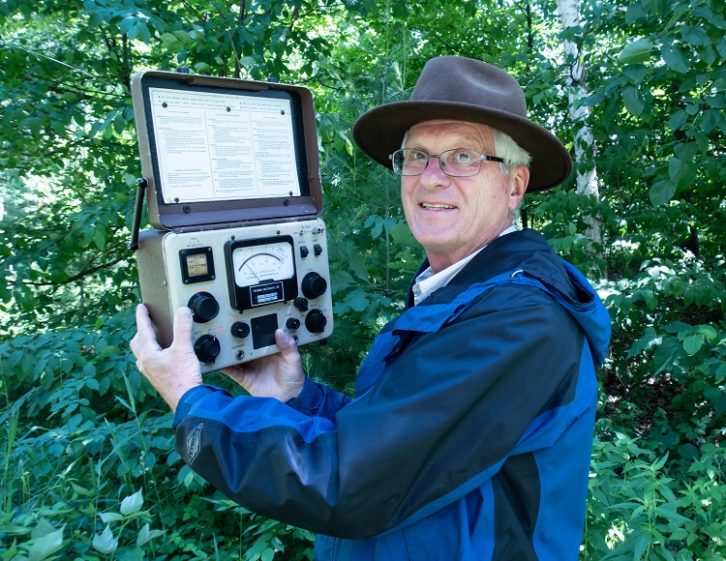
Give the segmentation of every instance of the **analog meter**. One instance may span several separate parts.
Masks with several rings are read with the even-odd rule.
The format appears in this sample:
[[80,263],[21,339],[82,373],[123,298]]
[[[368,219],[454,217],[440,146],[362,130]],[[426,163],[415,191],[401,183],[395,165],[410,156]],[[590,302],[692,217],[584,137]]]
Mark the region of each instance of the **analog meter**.
[[295,275],[295,270],[293,254],[293,248],[290,241],[281,241],[277,240],[263,243],[256,243],[260,241],[256,239],[254,244],[239,246],[232,250],[232,261],[235,277],[235,285],[240,286],[250,286],[269,281],[278,281],[291,278]]
[[279,236],[279,237],[245,240],[232,240],[227,242],[225,248],[232,307],[240,311],[256,307],[294,299],[298,293],[292,236]]

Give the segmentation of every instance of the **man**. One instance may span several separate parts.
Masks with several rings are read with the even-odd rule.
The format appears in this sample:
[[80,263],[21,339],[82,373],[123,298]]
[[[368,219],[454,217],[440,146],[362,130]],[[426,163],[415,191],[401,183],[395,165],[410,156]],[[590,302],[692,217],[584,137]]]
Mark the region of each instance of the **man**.
[[403,208],[410,229],[428,256],[413,285],[406,311],[380,332],[359,372],[355,399],[350,399],[304,376],[294,341],[281,330],[275,334],[280,353],[226,372],[252,395],[235,397],[203,383],[190,341],[190,312],[177,311],[174,342],[166,351],[158,347],[144,306],[137,310],[138,333],[131,344],[140,368],[175,411],[176,447],[192,468],[225,493],[252,510],[317,532],[316,560],[576,560],[582,535],[597,387],[594,370],[602,362],[609,337],[609,318],[593,290],[573,267],[557,259],[540,234],[512,227],[512,217],[526,190],[543,190],[565,180],[572,169],[568,152],[553,135],[527,119],[523,90],[513,78],[490,64],[458,57],[439,57],[427,62],[410,101],[383,105],[362,116],[354,127],[354,138],[365,152],[400,175]]

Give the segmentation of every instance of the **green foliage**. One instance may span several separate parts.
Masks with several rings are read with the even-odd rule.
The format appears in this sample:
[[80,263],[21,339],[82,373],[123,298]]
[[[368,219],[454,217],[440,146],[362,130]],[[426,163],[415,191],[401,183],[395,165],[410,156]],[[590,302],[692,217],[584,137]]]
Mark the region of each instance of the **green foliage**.
[[599,437],[594,447],[586,532],[584,559],[603,560],[645,560],[670,561],[692,559],[721,560],[726,546],[726,475],[724,471],[726,456],[723,449],[710,444],[703,447],[677,479],[666,470],[669,453],[658,456],[654,451],[642,447],[638,441],[619,432],[614,432],[604,423],[600,423]]
[[135,263],[127,247],[138,162],[128,79],[135,70],[149,67],[260,79],[270,77],[311,87],[316,97],[336,322],[329,346],[304,348],[306,369],[341,389],[350,389],[358,365],[379,328],[401,310],[407,285],[423,256],[402,218],[396,178],[364,157],[353,144],[349,130],[358,115],[376,104],[406,99],[425,60],[437,54],[457,54],[488,60],[509,68],[525,86],[531,114],[574,148],[576,128],[569,120],[562,41],[579,44],[579,58],[589,71],[583,82],[595,146],[579,169],[597,168],[600,197],[585,197],[574,192],[574,179],[550,193],[529,196],[521,219],[544,233],[558,252],[589,274],[605,300],[613,320],[613,345],[602,375],[601,417],[595,442],[583,559],[713,560],[726,558],[723,436],[726,425],[723,220],[724,150],[726,91],[726,6],[717,0],[580,1],[581,23],[559,32],[554,2],[493,2],[305,0],[206,1],[106,0],[0,2],[0,259],[3,273],[0,301],[0,559],[184,559],[311,560],[311,533],[261,518],[230,503],[192,473],[173,450],[170,414],[136,369],[127,347],[134,330],[131,309],[138,298]]
[[264,542],[258,556],[246,553],[247,560],[271,559],[269,552],[289,550],[286,559],[308,559],[310,534],[278,523],[260,528],[260,518],[237,507],[216,508],[221,503],[214,490],[196,477],[173,450],[170,416],[149,385],[143,382],[125,348],[133,330],[131,312],[123,312],[95,328],[78,328],[64,332],[45,332],[0,343],[0,389],[5,398],[0,416],[2,460],[0,467],[0,541],[6,549],[0,551],[0,559],[49,559],[58,552],[68,559],[186,559],[231,558]]

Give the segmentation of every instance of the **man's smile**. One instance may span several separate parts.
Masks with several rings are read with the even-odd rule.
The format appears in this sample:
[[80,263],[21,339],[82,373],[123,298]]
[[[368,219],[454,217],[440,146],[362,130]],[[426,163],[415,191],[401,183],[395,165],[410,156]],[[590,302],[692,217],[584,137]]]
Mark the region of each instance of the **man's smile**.
[[422,202],[418,204],[422,208],[428,210],[452,210],[457,208],[456,206],[444,203]]

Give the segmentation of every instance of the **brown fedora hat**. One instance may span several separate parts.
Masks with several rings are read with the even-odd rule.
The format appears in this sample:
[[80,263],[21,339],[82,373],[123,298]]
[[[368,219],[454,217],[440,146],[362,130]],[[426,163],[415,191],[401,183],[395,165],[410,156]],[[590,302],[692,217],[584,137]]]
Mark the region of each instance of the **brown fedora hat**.
[[376,161],[387,167],[391,167],[390,154],[399,149],[406,131],[417,123],[439,119],[448,119],[480,123],[493,127],[509,135],[532,156],[529,191],[540,191],[554,186],[566,180],[573,168],[569,152],[554,135],[528,119],[524,92],[516,80],[498,67],[477,60],[455,56],[442,56],[429,60],[422,71],[410,100],[381,105],[363,114],[354,124],[353,135],[359,147]]

